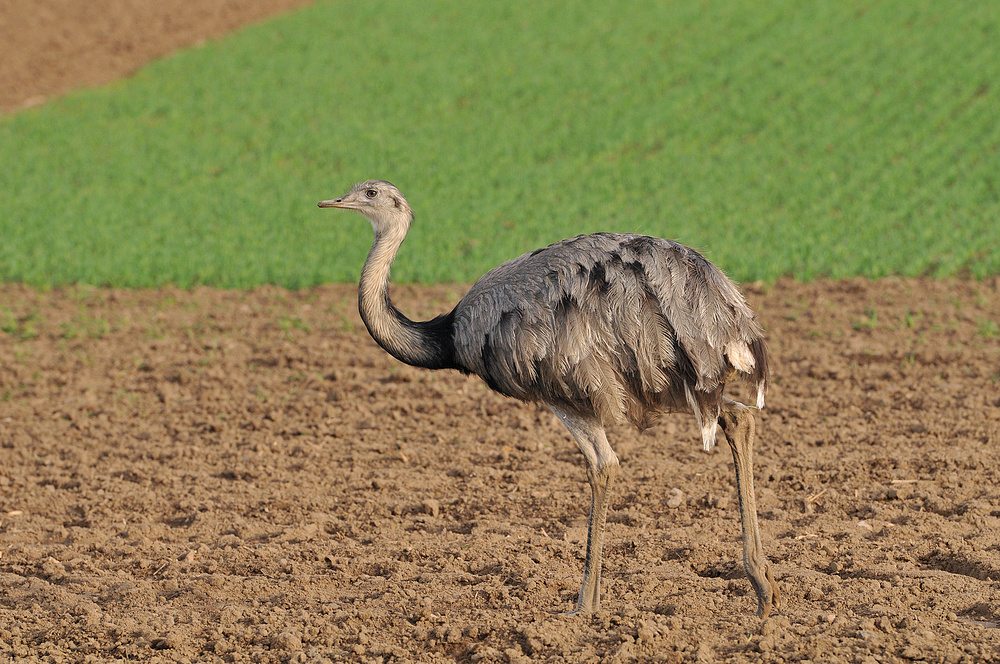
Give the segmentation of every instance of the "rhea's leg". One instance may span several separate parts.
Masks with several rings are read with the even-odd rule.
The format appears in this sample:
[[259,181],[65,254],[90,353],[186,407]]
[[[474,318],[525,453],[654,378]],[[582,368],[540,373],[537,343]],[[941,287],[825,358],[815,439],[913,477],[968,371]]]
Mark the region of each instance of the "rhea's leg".
[[772,610],[780,607],[780,593],[772,574],[770,563],[764,555],[759,530],[753,481],[752,458],[755,427],[755,421],[751,410],[742,404],[726,399],[719,420],[731,447],[733,454],[742,527],[744,555],[744,566],[758,599],[758,616],[765,620]]
[[586,459],[588,479],[592,493],[589,520],[584,575],[576,609],[571,613],[592,612],[599,609],[603,538],[608,508],[609,491],[619,466],[618,458],[608,443],[603,426],[596,418],[590,418],[551,407],[573,436]]

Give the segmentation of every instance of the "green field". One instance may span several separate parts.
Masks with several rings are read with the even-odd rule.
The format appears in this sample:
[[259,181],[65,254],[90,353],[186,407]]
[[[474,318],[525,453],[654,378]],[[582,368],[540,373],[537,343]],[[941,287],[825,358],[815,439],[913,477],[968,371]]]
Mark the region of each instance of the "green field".
[[120,286],[191,285],[246,287],[265,282],[294,287],[356,278],[371,238],[370,226],[358,215],[315,208],[317,201],[342,194],[354,181],[377,176],[397,183],[416,210],[417,221],[392,273],[397,281],[471,281],[498,262],[568,235],[601,230],[634,231],[676,239],[698,248],[738,280],[856,276],[1000,274],[1000,3],[990,0],[950,3],[937,0],[721,2],[447,2],[325,2],[163,60],[114,85],[69,96],[0,121],[0,279],[45,286],[79,282]]

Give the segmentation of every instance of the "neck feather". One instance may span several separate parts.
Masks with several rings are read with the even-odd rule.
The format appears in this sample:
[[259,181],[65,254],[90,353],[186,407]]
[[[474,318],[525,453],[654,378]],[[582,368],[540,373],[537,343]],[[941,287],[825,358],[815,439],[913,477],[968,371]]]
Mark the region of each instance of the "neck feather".
[[415,366],[434,369],[454,367],[454,359],[451,334],[451,313],[423,322],[412,321],[397,310],[390,300],[388,291],[390,267],[406,234],[406,227],[383,232],[376,231],[376,237],[362,271],[359,287],[359,310],[363,321],[372,337],[382,348],[402,362]]

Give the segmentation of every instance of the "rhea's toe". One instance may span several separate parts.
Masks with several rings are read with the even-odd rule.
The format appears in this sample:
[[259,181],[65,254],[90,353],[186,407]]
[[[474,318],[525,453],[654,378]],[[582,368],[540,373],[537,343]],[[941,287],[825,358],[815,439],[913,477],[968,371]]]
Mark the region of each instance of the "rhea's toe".
[[779,609],[781,605],[781,599],[779,587],[773,576],[770,566],[768,564],[764,569],[764,583],[754,588],[757,592],[758,604],[757,616],[762,620],[766,620],[773,610]]
[[593,605],[586,605],[580,602],[576,607],[576,608],[570,611],[563,614],[567,616],[572,616],[583,615],[596,612],[598,609],[598,607]]
[[778,610],[781,606],[781,596],[779,586],[774,579],[770,566],[766,567],[766,577],[771,590],[773,608]]

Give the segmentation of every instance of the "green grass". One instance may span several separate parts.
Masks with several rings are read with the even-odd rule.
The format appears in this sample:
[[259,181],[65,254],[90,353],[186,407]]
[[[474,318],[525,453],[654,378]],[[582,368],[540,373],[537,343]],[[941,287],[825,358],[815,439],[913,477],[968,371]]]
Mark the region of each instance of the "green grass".
[[991,0],[945,3],[934,0],[722,2],[681,1],[575,2],[344,2],[320,4],[153,64],[129,79],[98,90],[80,92],[0,121],[0,279],[52,285],[78,282],[132,286],[208,284],[239,288],[267,282],[294,287],[356,278],[372,236],[358,215],[315,208],[316,201],[341,194],[355,181],[373,176],[392,180],[407,194],[418,218],[393,271],[397,281],[471,281],[500,261],[565,236],[598,230],[635,231],[677,239],[698,248],[739,280],[928,274],[981,276],[1000,272],[1000,62],[1000,5]]

